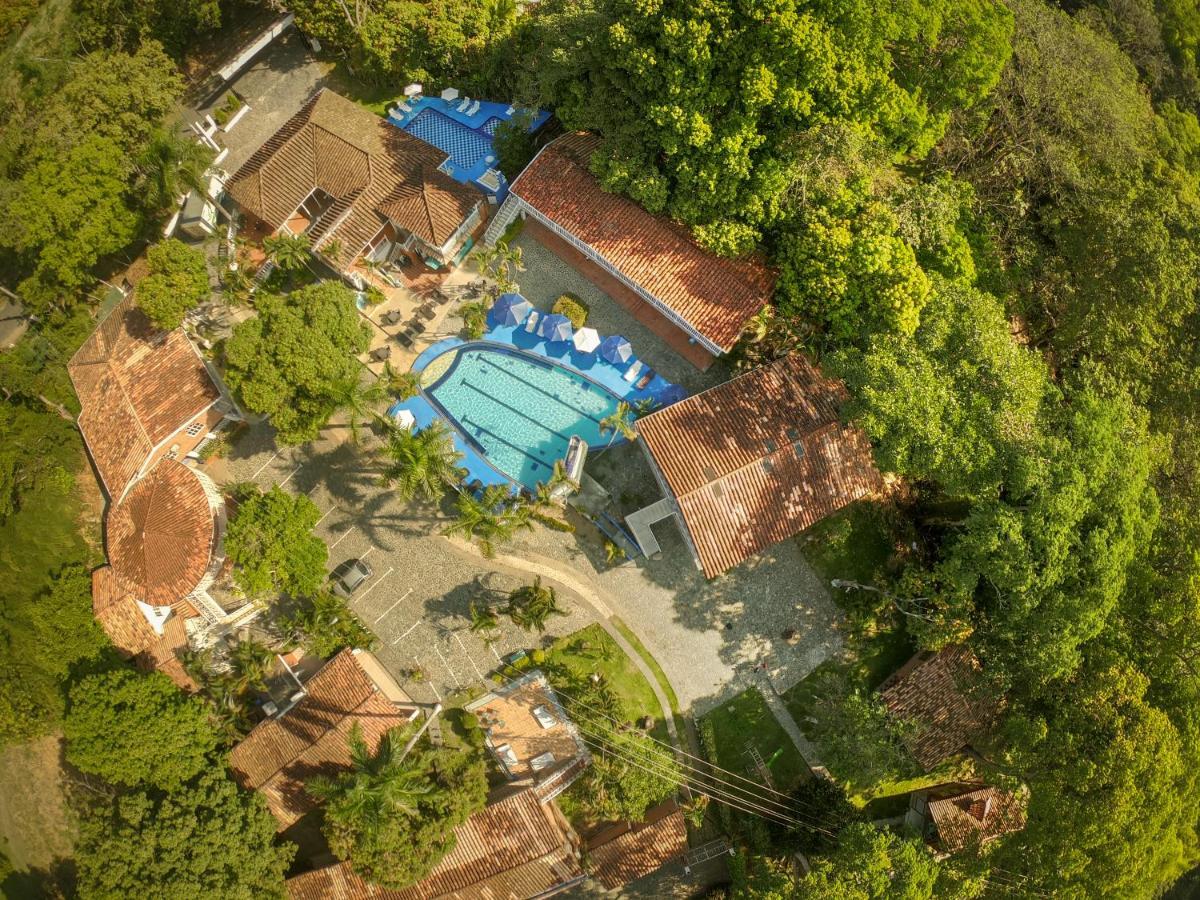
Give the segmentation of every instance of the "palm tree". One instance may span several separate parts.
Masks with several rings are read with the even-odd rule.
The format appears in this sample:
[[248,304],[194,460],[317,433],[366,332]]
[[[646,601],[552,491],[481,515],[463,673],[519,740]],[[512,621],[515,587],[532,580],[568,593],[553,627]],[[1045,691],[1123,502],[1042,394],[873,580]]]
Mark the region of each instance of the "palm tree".
[[483,489],[479,498],[466,491],[460,493],[457,501],[458,519],[442,531],[446,536],[459,535],[477,542],[485,557],[494,558],[497,543],[510,541],[519,529],[532,529],[531,513],[527,506],[519,502],[514,503],[506,485],[491,485]]
[[266,237],[263,241],[263,249],[281,270],[289,272],[299,270],[307,265],[311,249],[308,237],[304,235],[294,235],[286,233],[281,233]]
[[429,775],[428,760],[422,755],[406,758],[403,734],[396,730],[385,733],[373,754],[363,737],[359,723],[352,726],[348,739],[351,763],[349,770],[335,777],[317,775],[306,783],[306,790],[325,805],[325,817],[339,829],[365,836],[376,833],[384,822],[398,815],[419,816],[421,801],[435,792],[435,786]]
[[214,152],[206,146],[167,129],[158,129],[151,136],[148,144],[136,163],[135,168],[141,178],[143,191],[151,208],[160,210],[175,206],[181,195],[192,189],[207,195],[207,185],[204,177],[214,158]]
[[387,388],[380,380],[373,380],[365,383],[356,377],[352,377],[339,382],[333,386],[332,395],[338,409],[344,409],[349,413],[348,424],[352,442],[357,446],[360,442],[360,424],[367,418],[378,415],[373,407],[387,399]]
[[252,689],[265,690],[267,678],[274,660],[274,653],[266,646],[260,642],[252,639],[238,641],[230,651],[229,658],[233,675],[233,685],[241,694]]
[[388,460],[379,482],[385,487],[393,487],[405,501],[418,497],[431,502],[440,498],[446,489],[458,483],[466,472],[459,466],[462,456],[453,446],[448,427],[441,420],[435,420],[426,428],[416,431],[393,427],[389,429],[388,442],[383,451]]
[[601,434],[611,431],[613,435],[609,442],[609,446],[618,434],[631,441],[637,439],[637,433],[632,425],[634,420],[630,404],[624,401],[619,401],[615,411],[602,419],[599,424],[599,429]]
[[403,401],[417,395],[420,385],[420,374],[410,371],[398,373],[389,361],[385,361],[384,370],[381,381],[386,384],[387,390]]
[[228,302],[239,305],[248,301],[251,295],[251,289],[254,281],[244,268],[227,269],[221,276],[223,294]]
[[565,532],[574,532],[574,526],[563,517],[563,505],[554,496],[549,483],[539,483],[533,496],[525,501],[531,519],[554,530]]
[[556,594],[553,588],[542,585],[540,576],[535,576],[533,583],[516,589],[509,596],[509,603],[506,612],[514,624],[526,631],[535,630],[540,633],[544,632],[548,619],[554,615],[566,616],[567,612],[557,604]]
[[499,618],[494,608],[487,604],[478,604],[472,601],[469,608],[471,621],[468,629],[482,638],[485,643],[490,645],[499,639]]

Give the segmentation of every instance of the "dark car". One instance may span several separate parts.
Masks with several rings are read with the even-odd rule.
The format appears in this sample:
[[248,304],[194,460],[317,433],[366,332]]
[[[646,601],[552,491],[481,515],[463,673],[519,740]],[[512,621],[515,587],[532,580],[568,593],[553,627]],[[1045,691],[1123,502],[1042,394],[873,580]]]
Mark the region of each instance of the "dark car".
[[331,574],[332,590],[343,597],[349,598],[365,581],[373,575],[373,570],[363,559],[350,559],[337,566]]

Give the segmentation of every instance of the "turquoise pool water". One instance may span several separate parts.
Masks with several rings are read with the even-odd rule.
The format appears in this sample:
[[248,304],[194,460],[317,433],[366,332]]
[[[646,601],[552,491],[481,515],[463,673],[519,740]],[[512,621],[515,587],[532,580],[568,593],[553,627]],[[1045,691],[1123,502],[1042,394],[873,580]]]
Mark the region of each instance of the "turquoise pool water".
[[469,345],[451,352],[456,356],[448,371],[424,391],[501,472],[531,489],[550,478],[555,461],[564,457],[571,437],[576,434],[593,447],[605,447],[612,434],[600,435],[599,422],[615,410],[619,399],[606,389],[576,373],[519,351]]

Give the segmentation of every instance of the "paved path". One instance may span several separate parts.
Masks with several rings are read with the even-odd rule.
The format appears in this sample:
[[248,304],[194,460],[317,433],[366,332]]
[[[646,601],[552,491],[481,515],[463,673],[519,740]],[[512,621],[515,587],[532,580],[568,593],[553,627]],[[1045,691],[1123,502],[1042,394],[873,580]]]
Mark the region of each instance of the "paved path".
[[[679,737],[670,703],[655,674],[643,658],[611,621],[612,613],[610,608],[598,594],[566,572],[562,567],[546,561],[533,561],[514,556],[500,554],[490,560],[492,565],[499,569],[536,575],[574,594],[578,600],[589,606],[597,616],[599,623],[634,663],[651,687],[660,706],[662,717],[673,745],[677,751],[681,749]],[[460,550],[468,550],[482,556],[481,551],[473,544],[447,537]]]
[[809,768],[814,770],[822,767],[816,747],[804,734],[784,702],[770,681],[765,675],[758,673],[755,679],[757,687],[768,707],[780,725],[789,736]]

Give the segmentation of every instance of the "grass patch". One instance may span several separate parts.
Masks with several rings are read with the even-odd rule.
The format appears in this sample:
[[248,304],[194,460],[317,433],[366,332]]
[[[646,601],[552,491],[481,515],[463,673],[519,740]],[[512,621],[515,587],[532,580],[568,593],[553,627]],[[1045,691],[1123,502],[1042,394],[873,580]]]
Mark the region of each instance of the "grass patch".
[[553,684],[565,686],[588,677],[594,672],[600,674],[619,699],[625,720],[632,721],[646,715],[653,716],[661,729],[662,712],[651,685],[639,670],[634,662],[599,624],[592,624],[558,640],[546,652],[544,667]]
[[654,657],[630,628],[620,619],[614,616],[609,620],[629,643],[654,674],[656,680],[667,699],[673,714],[679,716],[680,712],[677,697],[664,671]]
[[823,672],[836,671],[846,675],[851,684],[866,690],[873,689],[911,657],[913,649],[906,634],[899,630],[880,631],[875,636],[861,640],[849,660],[827,660],[782,695],[788,708],[803,730],[807,719],[816,718],[819,712],[815,704],[814,687]]
[[330,74],[331,87],[348,98],[381,117],[386,117],[388,107],[394,104],[400,98],[395,87],[370,85],[353,76],[344,62],[338,62]]
[[757,780],[758,776],[747,750],[747,742],[752,742],[770,769],[777,790],[787,792],[808,775],[807,766],[790,738],[777,721],[757,689],[751,688],[705,715],[702,720],[711,723],[715,745],[716,763],[723,768],[742,775],[750,767],[748,777]]
[[506,228],[496,243],[503,243],[510,246],[512,241],[521,234],[525,225],[525,219],[518,215]]
[[[14,872],[0,884],[0,893],[12,900],[58,895],[51,887],[57,880],[54,866],[72,855],[75,834],[63,791],[58,736],[49,736],[10,746],[0,751],[0,795],[6,799],[0,806],[0,849],[10,862]],[[66,889],[67,885],[59,883],[58,887]]]

